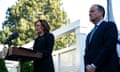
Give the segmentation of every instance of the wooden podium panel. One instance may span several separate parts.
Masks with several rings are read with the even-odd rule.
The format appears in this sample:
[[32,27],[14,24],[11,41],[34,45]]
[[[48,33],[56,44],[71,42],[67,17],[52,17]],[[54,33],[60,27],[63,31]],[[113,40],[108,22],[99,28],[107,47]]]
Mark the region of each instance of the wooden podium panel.
[[19,61],[19,60],[23,61],[27,61],[37,59],[42,57],[40,56],[42,55],[38,54],[32,50],[30,49],[23,48],[19,47],[21,48],[12,47],[10,48],[8,48],[8,52],[6,57],[4,58],[7,60],[12,60]]

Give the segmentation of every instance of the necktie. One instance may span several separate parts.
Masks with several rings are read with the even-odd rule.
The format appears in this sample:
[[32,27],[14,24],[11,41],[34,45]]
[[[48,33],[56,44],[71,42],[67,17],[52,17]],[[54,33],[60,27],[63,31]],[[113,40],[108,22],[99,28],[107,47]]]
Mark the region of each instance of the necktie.
[[89,39],[89,43],[90,43],[95,31],[96,31],[96,30],[98,26],[96,25],[95,25],[91,32]]

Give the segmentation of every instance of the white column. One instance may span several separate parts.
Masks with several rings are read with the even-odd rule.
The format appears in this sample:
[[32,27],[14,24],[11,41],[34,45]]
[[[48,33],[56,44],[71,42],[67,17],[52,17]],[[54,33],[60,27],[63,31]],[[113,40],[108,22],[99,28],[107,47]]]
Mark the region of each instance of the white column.
[[21,72],[21,66],[20,61],[18,67],[18,72]]
[[78,27],[78,29],[77,27],[75,31],[76,35],[76,50],[77,48],[76,52],[77,50],[76,54],[77,52],[76,56],[77,60],[76,58],[77,62],[76,60],[77,63],[76,63],[78,67],[78,68],[77,72],[84,72],[84,55],[85,41],[85,35],[81,33],[80,32],[80,27]]
[[60,57],[60,53],[57,53],[56,56],[56,72],[61,72],[61,62]]

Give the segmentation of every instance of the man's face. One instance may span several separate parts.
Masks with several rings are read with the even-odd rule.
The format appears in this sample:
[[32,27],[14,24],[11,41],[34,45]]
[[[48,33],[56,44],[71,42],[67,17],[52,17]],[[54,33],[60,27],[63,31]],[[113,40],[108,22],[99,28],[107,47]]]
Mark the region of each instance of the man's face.
[[89,13],[90,21],[93,22],[94,22],[98,19],[100,19],[98,18],[102,15],[101,14],[98,10],[96,6],[92,6],[90,9]]

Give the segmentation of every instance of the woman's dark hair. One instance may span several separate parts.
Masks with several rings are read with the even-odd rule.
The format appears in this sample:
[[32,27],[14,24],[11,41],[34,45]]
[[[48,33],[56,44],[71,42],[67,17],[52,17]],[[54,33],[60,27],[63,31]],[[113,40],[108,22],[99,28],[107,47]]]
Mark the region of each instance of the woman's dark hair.
[[47,21],[45,20],[38,20],[33,24],[36,25],[39,21],[44,28],[44,32],[48,32],[49,34],[50,30],[50,27]]

